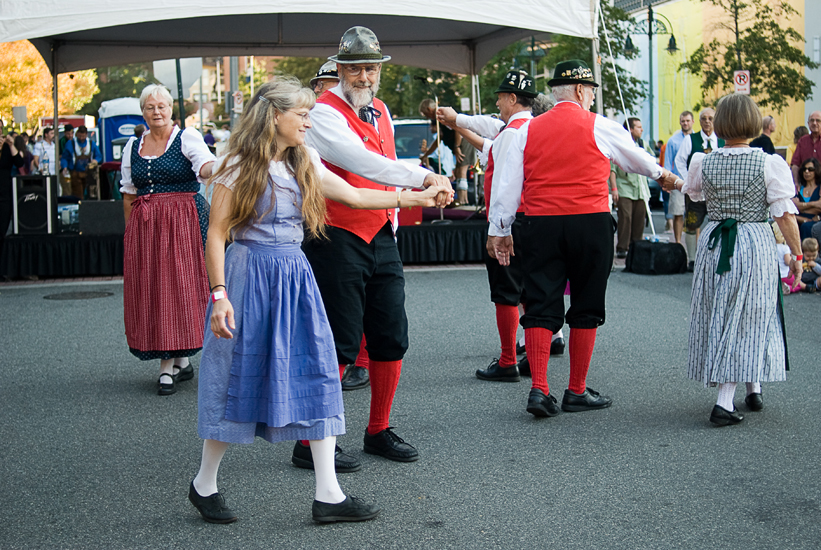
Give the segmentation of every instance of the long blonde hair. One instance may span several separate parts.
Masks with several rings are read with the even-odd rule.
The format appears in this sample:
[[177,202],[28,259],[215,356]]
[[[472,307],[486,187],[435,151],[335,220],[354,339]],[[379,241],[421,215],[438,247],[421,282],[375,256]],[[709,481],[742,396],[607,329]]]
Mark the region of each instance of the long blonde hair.
[[[228,226],[228,232],[259,219],[274,208],[276,198],[273,194],[271,208],[265,212],[257,212],[254,206],[267,189],[270,163],[277,155],[275,115],[296,108],[312,108],[315,102],[314,93],[301,85],[297,78],[287,76],[278,76],[273,80],[261,86],[244,111],[235,130],[231,133],[226,157],[208,183],[234,178],[231,210]],[[307,149],[303,144],[284,150],[282,157],[288,170],[296,180],[302,195],[302,212],[305,228],[309,237],[325,237],[325,201],[320,188],[320,181],[315,171]]]

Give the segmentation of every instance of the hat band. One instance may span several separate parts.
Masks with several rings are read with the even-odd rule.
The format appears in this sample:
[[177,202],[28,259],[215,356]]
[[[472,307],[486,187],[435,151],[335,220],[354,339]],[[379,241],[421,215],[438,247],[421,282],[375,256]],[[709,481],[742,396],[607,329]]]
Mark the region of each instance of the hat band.
[[337,59],[342,60],[370,60],[372,59],[377,60],[381,60],[383,56],[381,53],[368,53],[356,54],[352,53],[344,54],[341,53],[337,55]]

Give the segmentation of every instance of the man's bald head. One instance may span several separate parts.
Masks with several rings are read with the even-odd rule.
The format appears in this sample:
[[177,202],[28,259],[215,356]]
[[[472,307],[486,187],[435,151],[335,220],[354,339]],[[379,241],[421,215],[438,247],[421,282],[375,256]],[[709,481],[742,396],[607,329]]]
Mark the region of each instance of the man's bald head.
[[821,111],[815,111],[810,114],[808,121],[808,126],[811,134],[817,138],[821,135]]

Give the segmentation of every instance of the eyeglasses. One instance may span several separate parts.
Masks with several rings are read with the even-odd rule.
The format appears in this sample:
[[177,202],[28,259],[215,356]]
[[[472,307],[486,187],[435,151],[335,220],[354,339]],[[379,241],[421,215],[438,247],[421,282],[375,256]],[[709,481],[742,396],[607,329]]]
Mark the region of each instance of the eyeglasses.
[[362,72],[364,70],[367,76],[375,76],[379,71],[379,65],[358,66],[352,65],[342,65],[345,72],[352,76],[359,76]]
[[310,118],[310,113],[308,112],[300,113],[296,111],[292,110],[288,110],[287,112],[290,112],[296,115],[302,119],[302,122],[308,122]]
[[807,121],[810,123],[821,123],[821,119],[815,118],[811,118]]
[[143,111],[150,113],[167,111],[167,110],[171,108],[167,105],[159,105],[155,106],[151,106],[145,107],[144,106]]

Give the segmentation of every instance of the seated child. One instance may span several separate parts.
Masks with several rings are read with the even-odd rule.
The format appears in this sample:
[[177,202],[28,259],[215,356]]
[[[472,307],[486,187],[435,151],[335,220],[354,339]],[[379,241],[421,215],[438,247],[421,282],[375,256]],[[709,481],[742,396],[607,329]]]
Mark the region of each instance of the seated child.
[[819,276],[821,276],[821,265],[817,263],[819,247],[818,241],[814,238],[807,238],[802,241],[803,265],[804,272],[800,281],[807,286],[803,289],[807,292],[814,292],[818,290]]
[[783,295],[794,293],[804,289],[806,285],[799,280],[796,280],[795,276],[790,273],[791,252],[777,224],[772,222],[772,227],[776,242],[776,247]]

